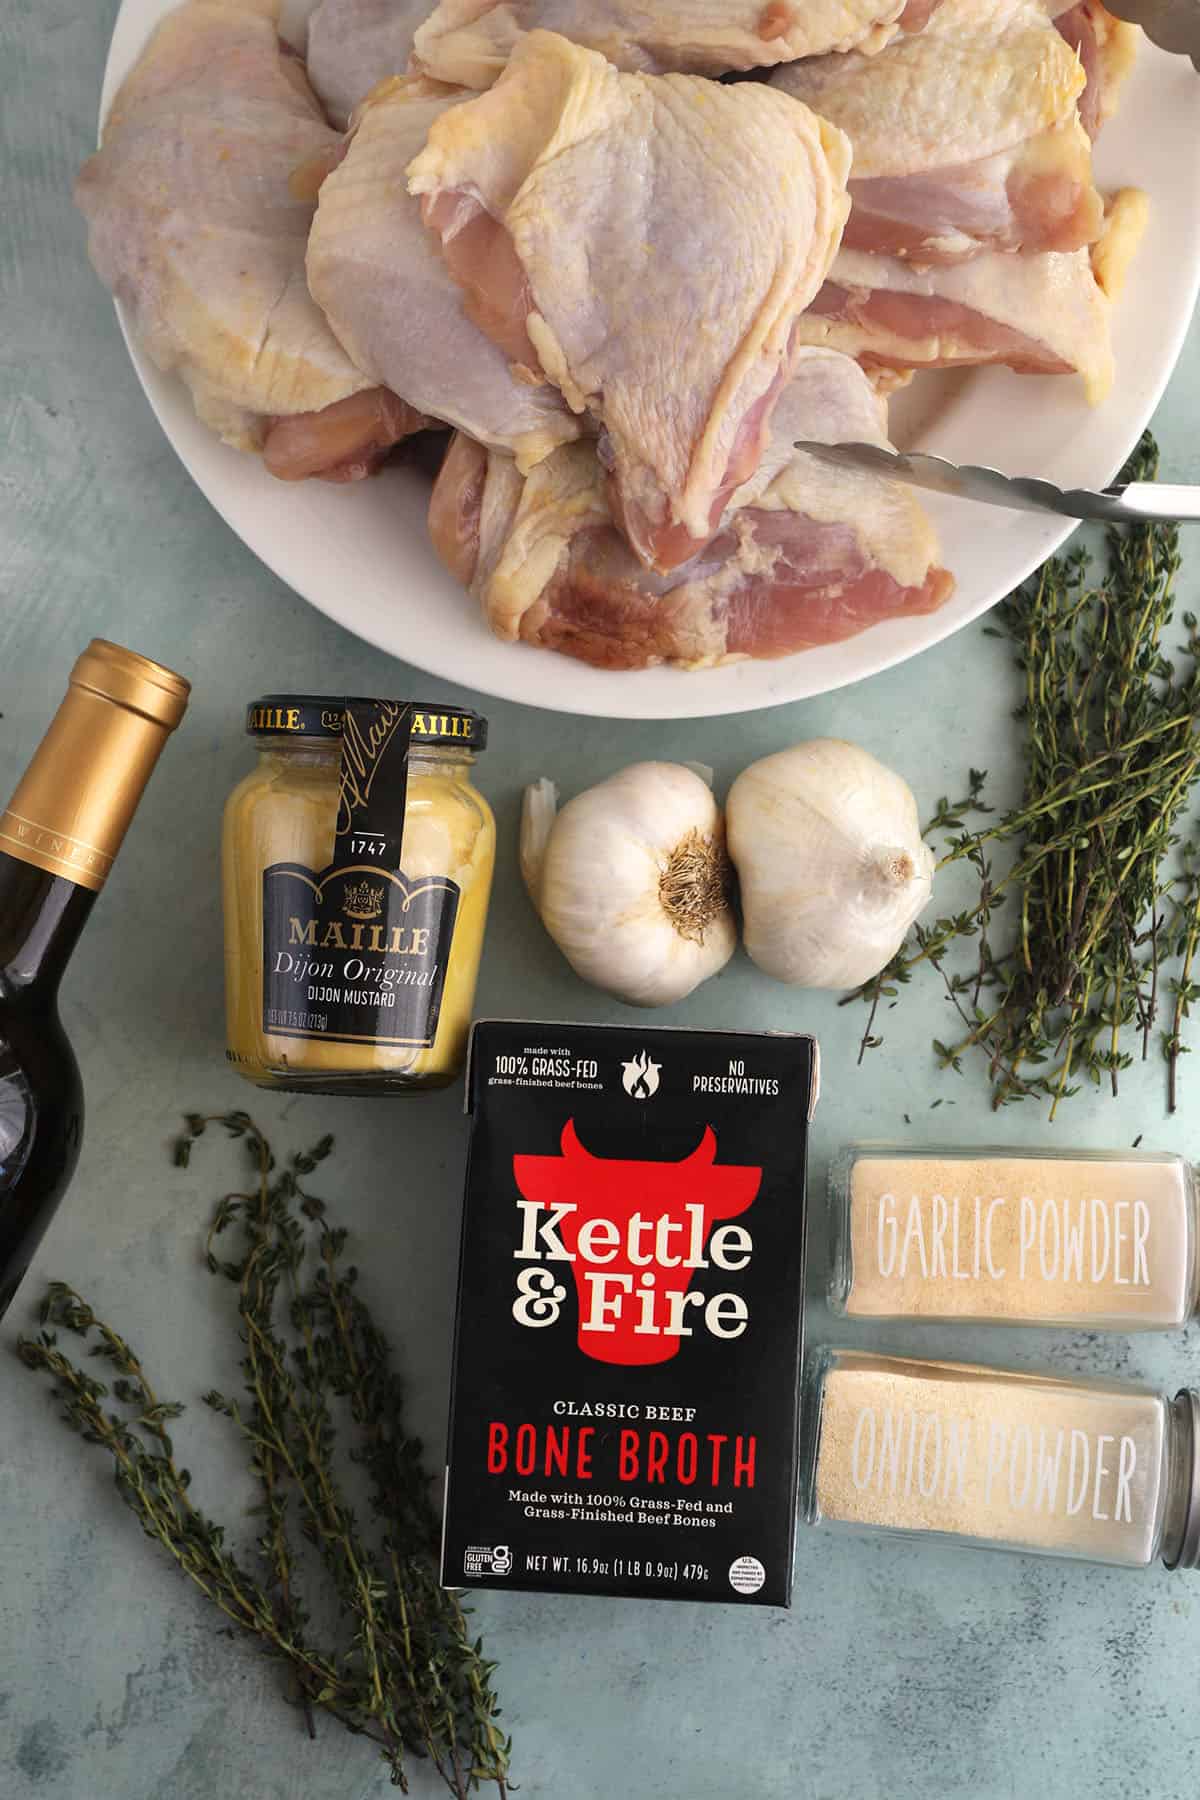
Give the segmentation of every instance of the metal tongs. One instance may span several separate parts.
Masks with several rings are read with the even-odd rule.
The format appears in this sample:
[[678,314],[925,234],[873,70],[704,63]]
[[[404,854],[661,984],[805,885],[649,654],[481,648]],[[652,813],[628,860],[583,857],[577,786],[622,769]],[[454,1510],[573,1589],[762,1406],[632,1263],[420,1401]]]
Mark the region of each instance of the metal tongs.
[[875,473],[919,488],[1020,511],[1055,514],[1071,518],[1122,523],[1142,521],[1200,521],[1200,486],[1149,482],[1116,483],[1102,490],[1077,489],[1063,490],[1048,480],[1032,477],[1011,477],[989,467],[955,464],[932,454],[913,452],[903,453],[864,443],[830,445],[801,441],[794,447],[831,466]]
[[1125,21],[1141,26],[1150,40],[1164,50],[1188,56],[1200,73],[1200,0],[1105,0],[1109,10]]

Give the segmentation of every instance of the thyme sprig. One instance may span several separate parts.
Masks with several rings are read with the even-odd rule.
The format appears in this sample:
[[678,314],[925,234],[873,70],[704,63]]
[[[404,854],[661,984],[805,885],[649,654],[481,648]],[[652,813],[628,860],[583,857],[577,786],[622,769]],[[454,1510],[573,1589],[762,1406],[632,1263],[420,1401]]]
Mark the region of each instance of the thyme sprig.
[[[1180,564],[1177,526],[1166,522],[1109,528],[1102,574],[1084,547],[1051,559],[997,610],[998,625],[986,629],[1012,643],[1023,682],[1024,782],[1020,804],[997,817],[983,801],[986,773],[972,769],[963,798],[940,800],[925,834],[948,837],[938,867],[965,863],[972,871],[977,897],[961,911],[918,926],[888,966],[855,994],[870,1004],[859,1057],[880,1044],[875,1017],[924,964],[939,971],[956,1029],[932,1045],[940,1067],[960,1070],[969,1051],[983,1053],[996,1107],[1031,1097],[1048,1100],[1050,1115],[1086,1081],[1118,1092],[1120,1073],[1149,1051],[1166,998],[1171,1014],[1158,1039],[1168,1067],[1168,1108],[1175,1111],[1184,1026],[1200,995],[1200,847],[1182,840],[1181,824],[1200,772],[1200,630],[1192,613],[1182,614],[1186,638],[1173,659],[1163,646],[1174,612],[1174,583]],[[1146,433],[1122,475],[1128,481],[1155,479],[1158,448]],[[1003,908],[1007,928],[999,948],[993,922]]]
[[[141,1525],[220,1611],[288,1667],[311,1734],[318,1709],[377,1744],[395,1785],[407,1791],[406,1752],[428,1758],[454,1796],[465,1796],[484,1782],[506,1796],[511,1740],[501,1732],[492,1671],[456,1597],[439,1586],[436,1565],[437,1522],[420,1443],[403,1428],[403,1385],[391,1365],[389,1347],[358,1291],[356,1269],[342,1265],[347,1233],[327,1221],[325,1204],[304,1185],[333,1148],[329,1137],[279,1167],[262,1132],[245,1113],[189,1116],[174,1161],[186,1167],[195,1141],[214,1123],[245,1146],[252,1177],[246,1189],[221,1199],[204,1242],[207,1268],[235,1285],[246,1399],[209,1391],[204,1402],[234,1423],[248,1447],[259,1490],[258,1572],[225,1545],[225,1529],[192,1502],[190,1472],[178,1464],[169,1427],[184,1407],[159,1398],[134,1350],[67,1284],[51,1283],[41,1310],[42,1332],[17,1341],[24,1364],[51,1375],[66,1423],[111,1456],[116,1488]],[[311,1545],[336,1597],[339,1622],[332,1644],[317,1644],[301,1591],[296,1531]],[[348,1456],[364,1470],[375,1527],[366,1531],[356,1518],[339,1475],[338,1417],[347,1412],[358,1437]],[[58,1344],[60,1330],[88,1339],[90,1353],[116,1371],[107,1384],[71,1361]]]

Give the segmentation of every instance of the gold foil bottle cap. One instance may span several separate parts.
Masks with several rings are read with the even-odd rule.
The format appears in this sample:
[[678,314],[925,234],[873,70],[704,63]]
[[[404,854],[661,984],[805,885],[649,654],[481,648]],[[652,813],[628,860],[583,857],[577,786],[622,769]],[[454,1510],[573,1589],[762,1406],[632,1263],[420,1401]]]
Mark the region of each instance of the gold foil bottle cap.
[[165,666],[106,640],[95,639],[76,661],[65,697],[6,811],[0,814],[0,851],[96,891],[102,887],[164,744],[184,715],[191,684]]
[[165,666],[108,640],[95,638],[79,656],[70,676],[70,684],[90,691],[165,727],[168,732],[175,729],[184,715],[190,693],[190,682]]

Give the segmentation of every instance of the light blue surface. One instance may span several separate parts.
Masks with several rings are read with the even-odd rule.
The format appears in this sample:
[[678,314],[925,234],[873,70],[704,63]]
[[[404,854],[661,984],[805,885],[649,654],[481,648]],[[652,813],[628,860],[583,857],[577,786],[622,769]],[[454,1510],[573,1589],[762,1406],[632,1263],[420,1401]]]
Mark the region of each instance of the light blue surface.
[[[224,1070],[216,839],[221,803],[249,756],[238,729],[241,703],[260,689],[425,692],[431,683],[352,640],[281,587],[223,527],[174,460],[141,396],[104,295],[87,267],[69,182],[92,141],[99,73],[115,6],[8,0],[0,19],[4,325],[0,362],[3,611],[0,616],[0,790],[9,791],[57,703],[72,656],[94,632],[137,646],[191,675],[196,699],[153,784],[69,979],[65,1010],[84,1068],[91,1116],[79,1175],[2,1338],[6,1350],[46,1275],[71,1279],[133,1340],[166,1392],[191,1401],[215,1378],[235,1381],[226,1316],[197,1261],[197,1236],[230,1168],[214,1145],[185,1176],[168,1168],[165,1144],[181,1108],[248,1104],[282,1145],[336,1132],[341,1147],[322,1184],[363,1245],[371,1294],[411,1377],[413,1415],[437,1460],[443,1438],[464,1133],[456,1093],[391,1104],[257,1095]],[[482,1597],[477,1611],[499,1670],[522,1792],[555,1799],[864,1800],[877,1795],[1012,1800],[1192,1795],[1200,1756],[1193,1697],[1200,1649],[1200,1577],[1108,1572],[1069,1564],[865,1543],[802,1532],[791,1613],[552,1598]],[[275,1671],[224,1634],[203,1603],[146,1543],[115,1497],[104,1462],[65,1433],[34,1378],[0,1361],[0,1796],[20,1800],[345,1800],[389,1792],[368,1746],[329,1724],[313,1746],[278,1697]],[[576,984],[535,921],[517,882],[513,840],[521,783],[550,772],[569,790],[641,756],[709,761],[723,786],[755,755],[827,731],[858,739],[907,775],[924,806],[985,765],[1000,795],[1013,793],[1015,684],[1002,648],[973,627],[907,666],[830,698],[745,718],[667,726],[574,721],[489,702],[494,739],[480,776],[499,813],[501,856],[479,1011],[615,1019],[622,1010]],[[1130,1072],[1121,1097],[1076,1100],[1053,1132],[1028,1108],[992,1120],[980,1071],[940,1078],[927,1051],[946,1014],[934,983],[917,985],[881,1024],[886,1046],[856,1070],[859,1012],[770,984],[742,958],[663,1022],[815,1029],[822,1041],[826,1088],[814,1133],[814,1187],[834,1149],[852,1135],[1127,1145],[1194,1151],[1200,1057],[1184,1064],[1181,1113],[1165,1120],[1161,1064]],[[1116,1370],[1172,1386],[1200,1375],[1199,1338],[973,1335],[931,1328],[891,1333],[893,1345],[1076,1370]],[[1200,338],[1195,332],[1157,422],[1169,479],[1200,480],[1193,414],[1200,391]],[[198,1404],[180,1427],[202,1501],[234,1519],[240,1494],[222,1471],[228,1440]],[[1193,532],[1183,596],[1200,606],[1200,537]],[[830,1334],[818,1305],[811,1335]]]

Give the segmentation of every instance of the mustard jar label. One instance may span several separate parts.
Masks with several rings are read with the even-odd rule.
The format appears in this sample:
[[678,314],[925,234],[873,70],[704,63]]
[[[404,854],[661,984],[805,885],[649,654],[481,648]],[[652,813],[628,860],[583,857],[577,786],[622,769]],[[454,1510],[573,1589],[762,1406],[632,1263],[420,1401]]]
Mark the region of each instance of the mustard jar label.
[[272,1035],[427,1048],[434,1042],[461,890],[448,876],[407,877],[401,865],[412,709],[393,702],[352,702],[347,705],[343,726],[338,817],[332,863],[322,871],[283,861],[266,867],[263,876],[263,1028]]

